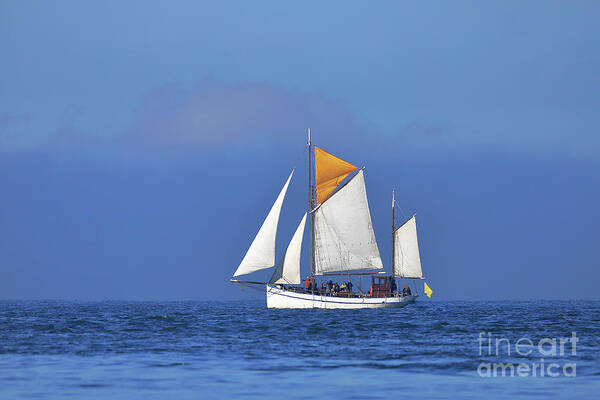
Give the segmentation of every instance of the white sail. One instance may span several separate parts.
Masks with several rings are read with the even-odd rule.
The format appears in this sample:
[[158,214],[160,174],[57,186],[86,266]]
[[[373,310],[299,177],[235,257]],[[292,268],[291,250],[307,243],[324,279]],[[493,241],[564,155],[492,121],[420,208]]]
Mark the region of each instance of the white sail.
[[422,278],[422,271],[417,236],[415,215],[413,215],[410,219],[396,230],[393,235],[394,241],[394,275],[398,277],[411,278]]
[[315,249],[315,272],[319,275],[324,273],[343,272],[355,270],[382,269],[383,267],[373,230],[367,197],[363,171],[361,170],[345,185],[320,205],[314,213]]
[[283,257],[280,261],[269,282],[276,284],[300,284],[300,262],[302,241],[303,237],[306,219],[306,213],[305,213],[298,226],[289,244]]
[[293,169],[287,180],[253,241],[239,266],[233,276],[243,275],[274,266],[275,262],[275,244],[277,229],[280,213],[288,186],[294,172]]

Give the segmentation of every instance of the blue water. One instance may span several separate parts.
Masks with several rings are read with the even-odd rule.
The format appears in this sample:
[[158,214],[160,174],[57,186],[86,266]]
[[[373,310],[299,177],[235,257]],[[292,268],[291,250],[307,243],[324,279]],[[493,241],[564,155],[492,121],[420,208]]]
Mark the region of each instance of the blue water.
[[[109,399],[296,398],[339,396],[346,399],[395,398],[506,398],[511,397],[584,399],[597,397],[600,391],[600,302],[437,302],[422,300],[403,309],[364,310],[267,310],[262,302],[92,302],[44,301],[0,301],[0,398],[78,399],[97,398]],[[562,372],[565,364],[576,365],[576,376],[545,376],[481,377],[477,370],[481,363],[506,362],[531,364],[542,359],[560,365],[552,371]],[[495,339],[503,336],[514,343],[520,338],[530,338],[534,344],[521,347],[532,352],[527,356],[509,355],[501,346],[499,355],[488,355],[487,341],[480,350],[478,339],[481,331]],[[541,338],[571,337],[573,330],[579,340],[574,355],[570,344],[565,344],[564,355],[544,356],[536,346]]]

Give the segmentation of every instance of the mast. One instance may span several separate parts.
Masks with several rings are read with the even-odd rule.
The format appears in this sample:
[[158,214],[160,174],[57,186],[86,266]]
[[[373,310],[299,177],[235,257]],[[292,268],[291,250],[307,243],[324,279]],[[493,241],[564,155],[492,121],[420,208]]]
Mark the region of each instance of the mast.
[[311,212],[313,207],[313,196],[312,183],[311,152],[312,147],[311,136],[311,131],[308,127],[308,210],[310,221],[310,272],[311,282],[314,277],[314,214]]
[[394,237],[395,225],[395,202],[394,189],[392,192],[392,245],[392,275],[394,278],[395,264],[395,241]]

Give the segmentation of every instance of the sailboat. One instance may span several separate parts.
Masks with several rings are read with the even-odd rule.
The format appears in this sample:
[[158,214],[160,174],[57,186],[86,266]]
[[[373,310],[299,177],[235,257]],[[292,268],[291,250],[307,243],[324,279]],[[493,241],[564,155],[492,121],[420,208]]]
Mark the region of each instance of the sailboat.
[[[406,290],[398,292],[394,290],[397,278],[423,279],[414,215],[398,227],[395,226],[395,199],[392,193],[392,275],[387,274],[384,270],[372,224],[365,184],[364,167],[360,168],[312,144],[310,130],[305,148],[308,152],[308,206],[279,262],[275,265],[275,242],[279,218],[285,196],[295,171],[294,167],[246,253],[230,281],[236,283],[265,286],[267,308],[304,308],[349,309],[401,307],[414,302],[419,295]],[[307,219],[309,220],[310,240],[310,273],[301,286],[301,250]],[[268,268],[275,268],[271,277],[267,282],[244,280],[237,277]],[[348,283],[340,287],[331,283],[333,276],[347,277]],[[372,277],[369,291],[362,291],[362,279],[364,275]],[[360,279],[357,292],[353,291],[352,276]],[[318,279],[324,280],[321,285],[317,284]],[[312,185],[313,169],[315,181]],[[314,156],[314,169],[311,163]]]

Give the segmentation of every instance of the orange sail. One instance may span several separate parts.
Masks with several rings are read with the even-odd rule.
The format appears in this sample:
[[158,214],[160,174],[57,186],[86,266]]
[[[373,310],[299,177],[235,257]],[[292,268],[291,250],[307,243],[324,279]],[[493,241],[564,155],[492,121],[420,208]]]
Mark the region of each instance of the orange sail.
[[357,167],[315,146],[315,162],[316,188],[317,204],[319,204],[326,200],[338,185],[352,172],[357,169]]

